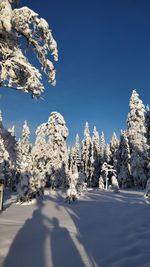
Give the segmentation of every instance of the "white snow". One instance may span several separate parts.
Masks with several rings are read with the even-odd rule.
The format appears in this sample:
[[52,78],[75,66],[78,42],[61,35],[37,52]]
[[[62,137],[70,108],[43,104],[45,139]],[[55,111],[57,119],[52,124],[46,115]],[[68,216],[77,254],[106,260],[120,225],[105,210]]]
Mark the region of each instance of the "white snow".
[[66,203],[62,197],[62,192],[56,191],[56,195],[50,195],[46,194],[43,201],[37,202],[30,206],[15,205],[14,201],[15,195],[11,200],[7,200],[4,206],[5,210],[0,215],[0,267],[56,267],[83,267],[81,266],[91,267],[95,266],[100,267],[150,267],[150,255],[149,251],[150,235],[149,227],[150,217],[150,206],[146,204],[142,191],[125,191],[121,190],[119,195],[109,191],[103,192],[98,189],[92,189],[78,201],[72,204]]

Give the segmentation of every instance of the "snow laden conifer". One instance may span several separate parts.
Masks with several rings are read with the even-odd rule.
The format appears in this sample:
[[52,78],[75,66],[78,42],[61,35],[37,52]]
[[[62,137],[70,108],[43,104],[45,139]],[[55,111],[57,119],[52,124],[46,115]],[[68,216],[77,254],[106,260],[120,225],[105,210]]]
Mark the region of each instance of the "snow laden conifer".
[[106,148],[105,139],[104,132],[102,132],[99,139],[100,140],[99,145],[99,153],[100,167],[102,167],[103,162],[104,164],[105,158],[104,159],[105,156],[105,146]]
[[66,123],[63,117],[60,113],[56,112],[52,112],[48,120],[47,125],[47,137],[48,135],[47,153],[48,157],[47,170],[49,182],[53,184],[53,187],[57,187],[62,186],[66,187],[67,183],[68,163],[68,153],[67,148],[66,141],[68,134],[68,128],[66,127]]
[[16,89],[31,93],[33,97],[39,97],[43,91],[44,87],[41,81],[42,77],[40,71],[30,64],[23,50],[21,38],[25,39],[27,44],[32,48],[36,55],[42,67],[42,70],[47,74],[49,82],[54,86],[56,82],[55,77],[55,71],[53,63],[48,58],[50,52],[56,62],[58,58],[57,44],[52,35],[52,33],[46,20],[42,18],[39,18],[39,15],[29,8],[25,6],[26,7],[17,8],[13,9],[13,0],[0,0],[0,36],[1,34],[0,43],[0,70],[1,68],[0,77],[0,85],[3,87],[15,88]]
[[111,142],[110,143],[111,157],[111,162],[112,160],[111,164],[115,167],[113,168],[117,168],[117,152],[119,144],[119,143],[116,133],[114,132],[112,136]]
[[91,159],[91,140],[89,127],[88,122],[86,122],[84,132],[84,137],[82,141],[82,149],[81,154],[82,168],[83,172],[86,176],[87,178],[87,182],[88,186],[91,186],[91,162],[92,164]]
[[76,137],[75,144],[70,150],[68,156],[69,154],[69,161],[68,165],[69,165],[68,167],[70,171],[71,174],[72,172],[72,174],[80,171],[81,169],[81,153],[79,140],[79,136],[77,133]]
[[79,136],[77,133],[76,135],[74,149],[74,159],[77,167],[77,171],[80,172],[81,168],[81,149],[80,145]]
[[104,162],[108,163],[109,165],[112,161],[112,154],[110,148],[110,144],[106,144],[104,154]]
[[30,184],[32,184],[32,191],[34,191],[37,195],[41,195],[44,193],[44,189],[46,182],[46,167],[47,159],[46,155],[47,151],[46,136],[46,125],[47,124],[43,123],[36,129],[36,140],[31,152],[32,158],[33,167],[32,168],[32,177],[30,180]]
[[3,146],[4,144],[5,149],[9,156],[8,157],[7,161],[5,161],[5,185],[11,188],[11,189],[15,189],[15,178],[16,160],[16,153],[17,155],[16,146],[17,142],[16,140],[14,128],[13,126],[11,130],[11,128],[7,130],[3,125],[2,111],[1,113],[0,111],[0,134],[3,141]]
[[5,185],[7,185],[7,172],[6,165],[8,161],[9,157],[9,155],[4,146],[4,143],[2,138],[0,134],[0,179],[3,180]]
[[77,166],[75,159],[75,147],[73,146],[70,150],[69,156],[69,160],[68,158],[69,162],[68,167],[70,174],[73,174],[77,172],[78,171]]
[[144,105],[140,99],[138,93],[134,90],[133,90],[130,101],[129,105],[130,109],[127,122],[128,126],[127,132],[128,136],[131,155],[131,174],[133,178],[134,184],[136,186],[140,186],[144,187],[146,186],[146,182],[148,178],[148,171],[147,166],[148,152],[147,154],[148,149],[146,137],[145,118],[145,109]]
[[146,107],[145,121],[146,127],[146,135],[148,147],[148,155],[150,159],[150,109],[148,105]]
[[130,164],[131,159],[129,143],[127,136],[127,132],[125,131],[121,131],[120,139],[117,156],[117,164],[118,180],[122,188],[128,188],[133,186],[133,180],[131,176],[131,162]]
[[91,180],[92,186],[98,186],[100,173],[100,151],[99,138],[99,134],[95,126],[94,126],[92,139],[91,146],[91,156],[92,160],[91,165]]
[[19,199],[21,202],[28,201],[31,197],[32,199],[32,190],[30,185],[30,181],[32,176],[32,165],[31,150],[31,146],[29,140],[30,135],[30,131],[26,121],[25,120],[22,131],[22,136],[21,140],[18,141],[18,145],[17,164],[17,177],[18,181],[17,185],[17,189],[19,197]]

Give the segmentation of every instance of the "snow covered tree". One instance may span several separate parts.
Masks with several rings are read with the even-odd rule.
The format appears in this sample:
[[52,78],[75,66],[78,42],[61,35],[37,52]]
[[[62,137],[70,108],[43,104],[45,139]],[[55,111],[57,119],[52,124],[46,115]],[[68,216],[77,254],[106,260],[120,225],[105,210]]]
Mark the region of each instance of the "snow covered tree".
[[121,131],[120,140],[117,156],[117,167],[118,179],[120,184],[122,188],[126,188],[134,186],[133,185],[133,180],[131,176],[131,167],[130,162],[131,158],[130,151],[129,142],[127,136],[127,132],[125,131]]
[[115,190],[113,191],[115,192],[119,192],[119,185],[115,174],[113,174],[113,176],[111,178],[111,189]]
[[56,82],[55,77],[55,71],[53,63],[48,58],[50,52],[56,62],[58,58],[57,44],[53,37],[47,21],[43,18],[39,18],[38,14],[26,6],[21,8],[17,8],[13,9],[13,0],[1,0],[0,3],[0,59],[0,86],[5,87],[14,88],[20,90],[31,93],[33,97],[39,97],[43,91],[44,87],[41,81],[42,77],[41,72],[30,64],[23,50],[21,38],[25,39],[28,45],[32,48],[36,55],[42,67],[42,70],[47,74],[49,81],[54,86]]
[[[110,180],[112,176],[113,175],[117,172],[116,171],[113,166],[109,164],[106,162],[104,162],[102,166],[100,180],[101,184],[101,186],[103,181],[106,182],[105,183],[105,187],[107,191],[110,181]],[[102,181],[102,178],[104,180]]]
[[91,180],[92,186],[98,186],[100,173],[100,153],[99,138],[99,134],[95,126],[94,125],[92,140],[91,145],[92,143],[91,151],[92,149],[91,154],[92,158],[91,167]]
[[4,146],[4,143],[2,138],[0,135],[0,179],[3,180],[4,180],[4,184],[7,185],[7,181],[6,172],[7,171],[6,168],[6,164],[8,161],[9,155]]
[[32,184],[32,192],[33,190],[36,194],[40,195],[44,193],[44,189],[46,182],[46,163],[47,159],[46,155],[47,151],[46,136],[46,124],[44,123],[37,128],[36,133],[36,139],[35,144],[32,148],[31,152],[32,158],[33,167],[32,168],[32,177],[30,180],[30,184]]
[[105,139],[104,132],[102,132],[99,139],[100,139],[99,150],[100,165],[101,167],[102,165],[103,164],[105,160],[104,155],[105,157],[105,146],[106,148]]
[[102,176],[100,176],[99,181],[99,189],[103,191],[105,189],[104,185],[104,181]]
[[3,146],[4,144],[5,149],[9,156],[7,161],[5,161],[5,185],[9,187],[14,190],[15,190],[15,178],[16,160],[16,153],[17,155],[16,146],[17,143],[15,135],[14,127],[11,128],[13,129],[9,129],[7,130],[3,125],[2,113],[0,111],[0,134],[3,141]]
[[119,142],[115,132],[114,132],[112,136],[111,142],[110,143],[111,157],[112,162],[111,163],[114,167],[115,169],[117,165],[117,152],[119,144]]
[[79,136],[77,133],[76,138],[75,145],[70,149],[69,154],[69,166],[68,166],[71,173],[75,173],[80,171],[81,167],[81,156],[80,145],[79,140]]
[[47,137],[48,135],[47,153],[48,157],[47,170],[49,178],[49,182],[53,180],[54,187],[58,187],[62,185],[66,186],[67,182],[68,162],[68,154],[66,142],[66,139],[68,135],[68,128],[66,127],[66,123],[63,117],[60,113],[56,112],[52,112],[48,120],[47,125]]
[[136,186],[142,186],[143,189],[146,185],[146,182],[148,178],[148,164],[147,159],[148,161],[148,149],[146,137],[145,118],[145,109],[144,105],[140,99],[138,93],[134,89],[131,96],[129,107],[130,105],[130,111],[128,114],[128,119],[127,121],[128,127],[127,131],[129,142],[131,157],[131,174],[133,178],[135,187]]
[[110,163],[112,162],[112,154],[110,148],[110,144],[106,144],[105,148],[104,155],[105,162]]
[[146,135],[148,147],[148,155],[150,159],[150,109],[148,105],[147,104],[145,117],[146,131]]
[[77,172],[71,173],[69,175],[68,183],[69,187],[67,191],[67,194],[66,199],[70,201],[69,202],[76,199],[82,195],[87,191],[87,183],[85,182],[86,178],[85,174],[81,172],[75,171]]
[[74,151],[74,159],[77,167],[78,173],[80,171],[81,167],[81,151],[79,139],[79,135],[77,133],[75,141],[74,149],[73,153]]
[[82,163],[82,169],[87,178],[88,187],[89,186],[91,186],[91,155],[92,157],[91,152],[91,140],[89,128],[88,122],[86,122],[84,133],[84,137],[82,141],[81,159]]
[[17,162],[17,189],[20,201],[28,201],[31,197],[32,199],[32,190],[30,184],[30,182],[32,174],[32,165],[31,150],[31,146],[29,140],[30,135],[30,131],[26,121],[25,120],[23,127],[21,140],[18,141],[18,145]]

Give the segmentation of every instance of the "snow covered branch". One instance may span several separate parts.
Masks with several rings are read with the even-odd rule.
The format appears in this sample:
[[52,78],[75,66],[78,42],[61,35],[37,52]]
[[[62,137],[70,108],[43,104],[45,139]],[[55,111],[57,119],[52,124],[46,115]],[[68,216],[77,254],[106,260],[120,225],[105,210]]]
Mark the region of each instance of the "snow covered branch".
[[42,69],[48,77],[49,81],[52,85],[56,84],[55,76],[56,72],[53,63],[48,58],[50,51],[52,58],[53,56],[54,61],[58,61],[58,55],[57,44],[53,37],[50,29],[48,24],[45,19],[39,17],[37,13],[27,7],[18,8],[13,10],[11,4],[9,4],[13,1],[2,0],[0,4],[0,71],[0,85],[4,87],[6,86],[11,88],[15,88],[22,91],[31,93],[35,97],[39,97],[44,89],[41,81],[42,77],[40,71],[31,65],[28,61],[26,57],[23,53],[20,47],[20,43],[21,37],[25,37],[27,41],[27,44],[31,46],[35,53],[42,67]]

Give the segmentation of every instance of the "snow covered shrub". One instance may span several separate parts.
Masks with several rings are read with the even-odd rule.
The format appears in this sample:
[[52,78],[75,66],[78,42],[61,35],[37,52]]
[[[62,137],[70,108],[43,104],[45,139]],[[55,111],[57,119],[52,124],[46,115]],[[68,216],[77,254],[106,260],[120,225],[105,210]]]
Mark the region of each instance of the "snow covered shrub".
[[73,201],[77,200],[78,198],[78,196],[76,188],[74,184],[72,182],[69,186],[68,190],[67,188],[66,196],[66,200],[70,203]]
[[115,191],[113,192],[119,192],[119,185],[117,179],[115,175],[114,174],[111,178],[111,187],[109,187]]
[[53,63],[48,59],[49,53],[50,52],[56,62],[58,59],[58,54],[56,41],[54,39],[48,24],[46,20],[42,18],[39,18],[38,14],[26,6],[21,8],[17,8],[13,9],[12,2],[14,1],[6,0],[1,0],[0,3],[0,65],[1,72],[0,75],[0,85],[4,87],[8,87],[13,88],[27,92],[31,93],[35,97],[39,97],[45,88],[41,82],[42,77],[40,71],[31,65],[28,61],[27,57],[25,56],[21,47],[21,37],[25,38],[27,44],[32,48],[36,55],[42,67],[42,70],[47,74],[49,81],[54,86],[56,82],[55,77],[55,71]]
[[79,196],[85,193],[87,190],[86,175],[85,177],[84,173],[80,172],[75,173],[77,174],[73,174],[76,175],[77,179],[76,187],[77,191],[77,192]]
[[99,181],[99,189],[101,190],[105,190],[104,185],[104,181],[102,176],[100,176]]

